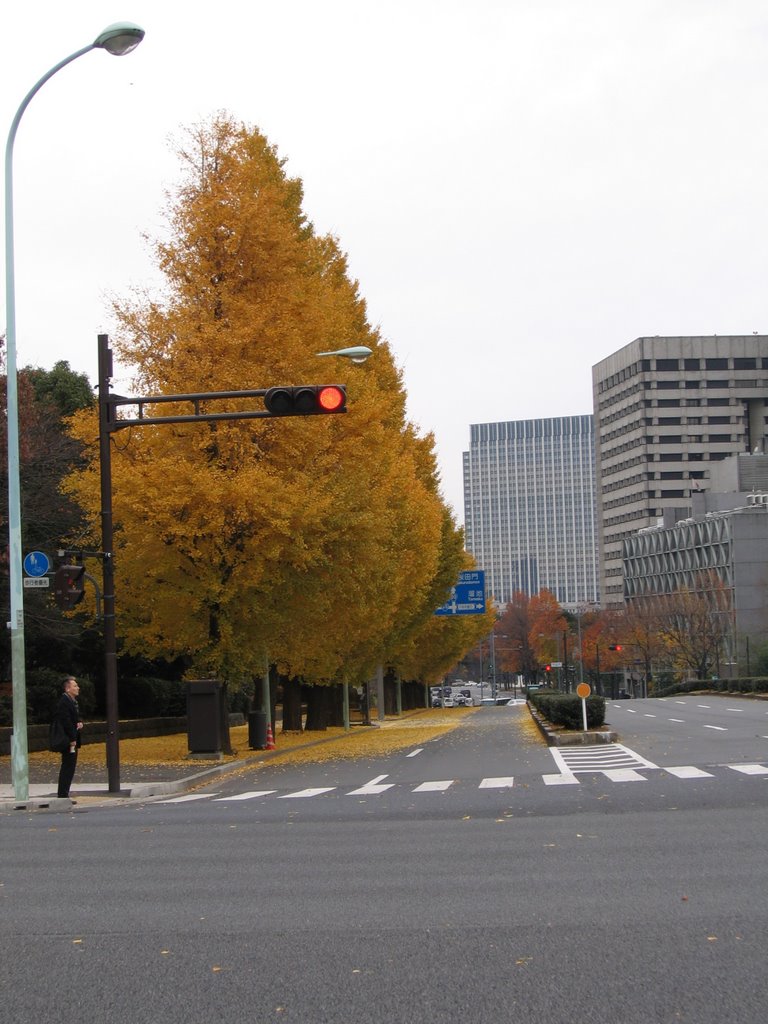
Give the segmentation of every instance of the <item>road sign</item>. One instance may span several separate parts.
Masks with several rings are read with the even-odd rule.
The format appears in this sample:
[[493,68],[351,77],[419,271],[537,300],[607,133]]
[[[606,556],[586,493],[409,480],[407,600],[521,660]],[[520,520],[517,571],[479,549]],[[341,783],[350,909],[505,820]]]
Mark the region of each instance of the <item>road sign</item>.
[[451,594],[449,600],[435,611],[435,615],[455,615],[484,614],[486,609],[485,598],[485,574],[483,570],[460,573],[458,582],[451,590]]
[[50,571],[50,561],[48,557],[44,552],[38,551],[31,551],[25,557],[23,563],[23,568],[28,577],[43,577]]
[[50,578],[46,576],[41,577],[27,577],[23,578],[23,589],[33,589],[50,588]]
[[577,687],[576,691],[578,696],[583,699],[588,698],[591,693],[591,687],[586,683],[580,683]]

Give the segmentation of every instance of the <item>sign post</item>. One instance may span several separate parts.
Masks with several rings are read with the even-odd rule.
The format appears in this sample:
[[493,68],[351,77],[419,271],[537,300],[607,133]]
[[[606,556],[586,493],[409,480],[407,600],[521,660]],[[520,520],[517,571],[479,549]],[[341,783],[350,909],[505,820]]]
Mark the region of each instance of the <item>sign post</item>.
[[583,731],[587,731],[588,727],[587,720],[587,714],[586,699],[591,695],[591,687],[586,683],[581,682],[577,687],[577,695],[581,698],[582,704],[583,727]]

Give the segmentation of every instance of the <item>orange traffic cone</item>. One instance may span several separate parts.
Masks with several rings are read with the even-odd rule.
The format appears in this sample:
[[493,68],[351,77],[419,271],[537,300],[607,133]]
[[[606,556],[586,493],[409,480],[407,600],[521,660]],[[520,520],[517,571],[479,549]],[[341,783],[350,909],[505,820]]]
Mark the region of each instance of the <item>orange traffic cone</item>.
[[274,739],[272,730],[271,723],[267,723],[266,744],[266,749],[271,750],[276,749],[276,745]]

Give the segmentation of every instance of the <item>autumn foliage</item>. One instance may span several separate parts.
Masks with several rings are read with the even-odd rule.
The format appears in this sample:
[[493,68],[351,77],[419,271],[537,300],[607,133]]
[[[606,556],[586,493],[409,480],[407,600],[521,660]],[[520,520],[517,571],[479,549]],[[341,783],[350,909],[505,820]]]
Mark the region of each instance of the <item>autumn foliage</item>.
[[[432,614],[465,564],[461,534],[440,495],[432,437],[419,435],[406,419],[404,386],[389,347],[367,318],[366,308],[335,238],[317,233],[302,211],[302,186],[259,132],[221,115],[189,132],[180,153],[183,179],[168,203],[168,234],[154,245],[166,286],[161,297],[136,296],[114,304],[120,330],[112,341],[123,362],[134,368],[134,392],[145,396],[240,390],[300,383],[346,383],[349,413],[338,415],[135,427],[113,435],[113,497],[116,537],[116,588],[122,649],[153,658],[187,658],[190,676],[215,675],[237,683],[261,672],[266,657],[285,675],[317,683],[365,679],[379,663],[427,682],[449,666],[489,623],[438,623]],[[90,466],[71,475],[66,487],[87,510],[96,532],[99,506],[94,416],[82,413],[75,421],[74,434],[89,445]],[[316,352],[362,344],[375,351],[366,365],[317,358]],[[234,399],[216,410],[242,408]],[[163,404],[157,414],[180,410]]]

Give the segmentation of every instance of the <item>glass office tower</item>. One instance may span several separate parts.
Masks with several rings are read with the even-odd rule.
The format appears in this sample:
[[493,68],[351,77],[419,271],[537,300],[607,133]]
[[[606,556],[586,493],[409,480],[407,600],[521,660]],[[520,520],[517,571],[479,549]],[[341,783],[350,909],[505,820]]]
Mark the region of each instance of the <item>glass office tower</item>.
[[470,449],[463,454],[466,547],[486,574],[487,593],[502,605],[509,602],[513,593],[519,590],[532,595],[545,588],[553,592],[561,604],[574,608],[599,601],[593,416],[576,416],[470,425]]

